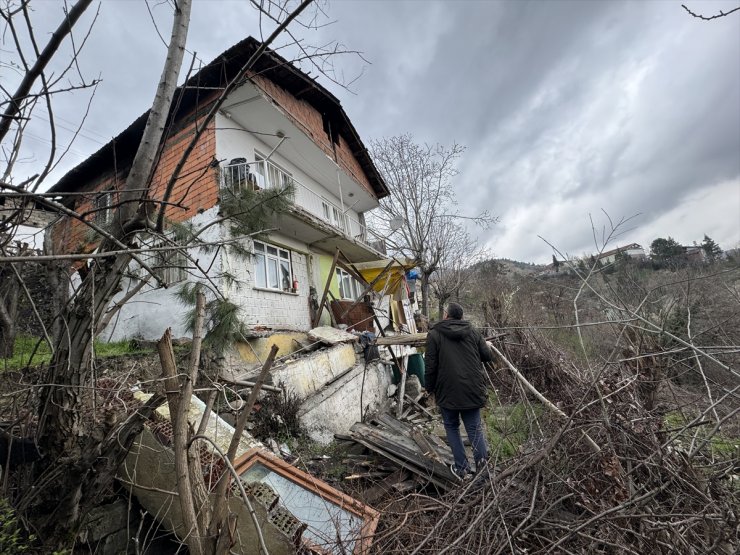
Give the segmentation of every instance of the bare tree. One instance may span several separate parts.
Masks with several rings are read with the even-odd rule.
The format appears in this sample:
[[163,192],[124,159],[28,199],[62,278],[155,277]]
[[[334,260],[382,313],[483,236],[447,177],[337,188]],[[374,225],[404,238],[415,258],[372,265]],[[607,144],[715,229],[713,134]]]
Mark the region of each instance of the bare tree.
[[[169,118],[178,103],[177,77],[182,66],[190,17],[191,0],[179,0],[174,6],[172,29],[165,64],[137,151],[123,183],[118,186],[111,224],[104,225],[37,190],[60,156],[54,145],[54,125],[51,99],[60,78],[50,79],[45,68],[92,0],[81,0],[68,12],[44,51],[37,49],[28,0],[0,11],[14,42],[24,75],[16,93],[6,94],[0,139],[15,134],[5,150],[6,164],[0,185],[6,193],[22,199],[18,208],[0,222],[4,236],[11,236],[23,219],[26,203],[38,203],[64,217],[79,220],[97,235],[97,249],[81,272],[82,282],[70,300],[60,304],[57,322],[63,323],[64,332],[54,346],[52,358],[39,391],[39,420],[37,433],[48,454],[19,503],[19,509],[35,516],[35,526],[49,545],[69,546],[69,535],[101,492],[110,485],[117,468],[148,415],[162,399],[156,398],[121,424],[108,431],[102,442],[90,432],[90,423],[84,417],[90,403],[93,375],[90,362],[93,338],[130,296],[112,305],[111,301],[121,290],[121,280],[134,260],[146,275],[140,283],[150,281],[166,286],[160,274],[143,259],[137,233],[154,234],[165,240],[170,254],[181,253],[208,281],[207,268],[201,268],[188,252],[188,246],[204,247],[203,229],[182,225],[174,231],[187,239],[181,247],[165,234],[164,208],[179,204],[171,199],[174,184],[202,134],[230,93],[243,84],[248,73],[269,46],[313,1],[303,0],[290,9],[285,3],[269,2],[253,3],[275,27],[208,109],[169,180],[163,199],[152,197],[152,177],[168,130]],[[52,131],[52,147],[44,171],[29,178],[17,179],[13,171],[25,129],[39,100],[46,103]],[[278,208],[289,193],[287,189],[264,194],[262,198],[222,197],[222,211],[228,215],[209,225],[226,225],[250,218],[251,228],[263,228],[259,214]],[[36,62],[21,49],[25,42],[18,38],[19,20],[30,38]],[[339,51],[325,48],[316,53],[299,44],[300,51],[307,57],[323,59]],[[67,91],[93,86],[85,81],[63,90]],[[218,288],[211,283],[211,293],[220,296]],[[75,44],[71,68],[79,48]],[[217,249],[224,245],[208,245]]]
[[682,4],[681,7],[690,15],[695,18],[700,19],[705,21],[709,21],[720,18],[725,17],[735,12],[740,11],[740,6],[734,8],[726,12],[721,10],[716,14],[710,16],[706,16],[702,14],[694,12],[687,7],[686,5]]
[[391,194],[381,201],[381,205],[374,215],[374,222],[380,230],[390,250],[397,254],[414,260],[421,270],[422,313],[428,317],[428,302],[430,278],[438,269],[450,246],[448,234],[463,218],[485,228],[496,221],[486,210],[472,217],[466,217],[458,213],[456,200],[453,188],[453,180],[458,174],[455,164],[464,151],[462,145],[454,144],[450,148],[439,145],[420,145],[408,134],[374,141],[371,145],[371,152],[376,165],[389,187]]
[[459,300],[460,293],[474,273],[474,264],[487,257],[487,250],[461,226],[452,222],[450,225],[445,225],[445,243],[439,267],[430,282],[431,289],[438,302],[438,313],[441,317],[445,304],[452,299]]

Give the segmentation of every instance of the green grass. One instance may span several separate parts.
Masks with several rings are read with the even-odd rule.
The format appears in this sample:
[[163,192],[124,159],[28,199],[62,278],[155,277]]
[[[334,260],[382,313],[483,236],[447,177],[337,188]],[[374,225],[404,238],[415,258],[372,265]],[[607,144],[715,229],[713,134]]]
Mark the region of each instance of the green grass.
[[522,403],[518,403],[509,405],[501,404],[495,396],[491,395],[488,404],[483,410],[483,417],[485,421],[487,430],[487,437],[492,455],[502,459],[510,458],[518,453],[522,445],[529,439],[534,423],[530,423],[533,411],[535,417],[539,418],[542,413],[542,407],[533,403],[530,410]]
[[584,347],[586,352],[585,354],[590,358],[598,358],[598,351],[586,332],[583,333],[583,346],[576,330],[574,329],[560,329],[545,330],[545,334],[559,347],[576,357],[579,360],[584,360]]
[[[713,435],[703,449],[709,448],[711,456],[723,459],[729,459],[740,456],[740,438],[736,437],[728,437],[720,432]],[[691,444],[692,440],[698,431],[697,442],[702,442],[714,427],[713,423],[687,429],[679,434],[676,441],[687,449]],[[670,431],[671,437],[681,428],[693,420],[694,415],[685,415],[678,411],[667,412],[664,418],[665,429]]]
[[[45,340],[30,336],[20,335],[16,339],[13,357],[5,359],[0,358],[0,370],[11,370],[48,363],[51,358],[51,350]],[[94,346],[95,356],[103,358],[152,352],[151,350],[133,348],[128,340],[108,343],[96,340]]]

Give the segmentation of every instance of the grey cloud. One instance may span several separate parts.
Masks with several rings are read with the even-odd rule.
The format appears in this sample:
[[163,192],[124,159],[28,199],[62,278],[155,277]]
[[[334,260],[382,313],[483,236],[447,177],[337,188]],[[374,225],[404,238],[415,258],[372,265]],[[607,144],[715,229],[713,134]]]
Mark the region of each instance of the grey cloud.
[[[360,50],[372,62],[350,92],[319,79],[339,97],[364,140],[411,132],[419,142],[461,143],[467,146],[456,182],[462,212],[470,214],[487,207],[502,219],[491,231],[477,232],[498,255],[541,261],[549,259],[549,249],[535,236],[544,234],[564,250],[576,254],[592,249],[588,216],[606,208],[613,217],[645,214],[623,241],[649,242],[655,234],[678,236],[677,228],[708,233],[724,244],[740,242],[740,213],[730,208],[740,206],[740,16],[705,23],[688,17],[677,2],[468,2],[336,1],[327,6],[328,15],[338,22],[314,34],[295,28],[311,45],[337,40],[348,48]],[[101,71],[103,79],[86,127],[109,137],[118,133],[148,106],[165,52],[142,3],[106,2],[80,65],[89,77]],[[257,34],[255,12],[240,2],[195,2],[189,48],[206,62],[248,34]],[[351,78],[365,65],[354,56],[335,58],[336,70]],[[166,4],[154,10],[163,35],[170,31]],[[80,101],[60,100],[60,114],[80,114]],[[723,213],[729,222],[712,222],[711,213]],[[88,153],[99,147],[81,143],[75,147]],[[710,13],[718,4],[706,1],[701,8]],[[703,221],[685,224],[692,214]]]

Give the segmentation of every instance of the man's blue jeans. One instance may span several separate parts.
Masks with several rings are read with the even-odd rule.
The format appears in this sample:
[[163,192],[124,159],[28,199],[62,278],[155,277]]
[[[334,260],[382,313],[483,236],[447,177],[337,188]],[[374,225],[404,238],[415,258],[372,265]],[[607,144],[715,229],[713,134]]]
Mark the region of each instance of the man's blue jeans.
[[480,409],[456,410],[439,407],[442,415],[448,443],[453,453],[456,470],[464,473],[471,471],[460,433],[460,419],[462,419],[469,440],[472,446],[476,467],[480,466],[488,456],[488,448],[480,415]]

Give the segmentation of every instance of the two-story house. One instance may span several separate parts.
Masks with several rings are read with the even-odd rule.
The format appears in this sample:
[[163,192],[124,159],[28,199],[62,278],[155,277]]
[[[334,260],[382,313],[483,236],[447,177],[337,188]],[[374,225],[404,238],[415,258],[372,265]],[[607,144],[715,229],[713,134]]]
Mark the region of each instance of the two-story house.
[[[223,292],[241,307],[243,321],[259,328],[306,330],[311,327],[311,293],[321,294],[328,280],[335,298],[353,299],[363,290],[343,268],[331,268],[337,247],[350,262],[369,262],[381,259],[376,238],[366,228],[364,215],[389,193],[358,134],[335,95],[271,50],[263,54],[205,129],[174,188],[166,213],[167,221],[207,223],[218,217],[219,198],[224,189],[247,186],[268,189],[288,182],[295,188],[291,208],[274,218],[265,237],[247,242],[253,254],[250,259],[238,258],[221,249],[212,254],[197,253],[201,265],[216,275],[223,271],[237,279],[217,283]],[[178,91],[171,115],[171,126],[153,176],[150,198],[160,199],[185,146],[225,85],[236,76],[260,43],[250,37],[233,46],[190,78]],[[146,123],[147,112],[106,145],[59,180],[50,191],[65,195],[65,203],[103,224],[108,223]],[[102,335],[104,339],[158,338],[166,327],[172,327],[175,336],[185,335],[185,307],[176,300],[177,283],[196,278],[181,257],[157,264],[162,257],[155,250],[148,257],[169,287],[148,283],[130,299]],[[64,218],[52,230],[57,252],[90,252],[95,246],[89,230],[82,222]],[[119,298],[138,284],[133,268],[131,278],[125,279]],[[207,237],[217,242],[226,231],[215,225]]]

